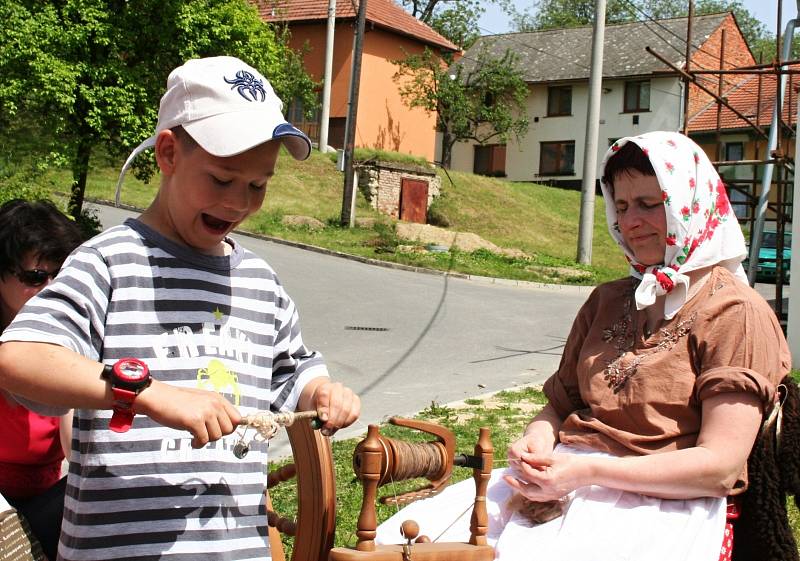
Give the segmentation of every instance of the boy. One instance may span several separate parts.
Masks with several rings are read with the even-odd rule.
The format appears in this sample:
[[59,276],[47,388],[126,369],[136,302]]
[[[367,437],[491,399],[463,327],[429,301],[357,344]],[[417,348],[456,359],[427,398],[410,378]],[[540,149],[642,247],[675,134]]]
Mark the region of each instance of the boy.
[[57,280],[28,303],[3,335],[0,347],[0,386],[31,407],[43,402],[51,414],[72,406],[76,408],[59,559],[155,559],[190,560],[265,559],[268,551],[263,493],[266,446],[253,446],[244,460],[233,456],[234,433],[242,414],[258,410],[317,410],[327,434],[356,420],[361,402],[350,390],[330,381],[320,355],[304,348],[295,307],[267,264],[226,236],[261,206],[282,143],[296,160],[309,157],[310,140],[281,116],[281,104],[265,77],[235,57],[217,57],[190,61],[171,72],[160,106],[156,134],[137,148],[122,169],[143,149],[153,145],[163,181],[153,202],[142,215],[87,242],[70,257]]

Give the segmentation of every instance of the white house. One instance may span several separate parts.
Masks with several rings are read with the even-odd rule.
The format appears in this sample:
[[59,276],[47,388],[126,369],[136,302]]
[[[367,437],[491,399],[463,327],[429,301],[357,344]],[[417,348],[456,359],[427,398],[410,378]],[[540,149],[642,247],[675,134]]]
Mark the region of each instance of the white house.
[[[473,142],[458,142],[453,148],[452,169],[505,177],[514,181],[531,181],[577,187],[581,181],[588,101],[592,32],[591,26],[534,32],[484,36],[469,49],[460,63],[468,71],[479,49],[486,48],[499,56],[508,49],[519,55],[519,66],[530,89],[526,108],[530,124],[527,135],[518,143],[512,136],[505,144],[478,145]],[[686,47],[685,42],[688,17],[607,26],[605,36],[598,162],[611,142],[621,137],[653,130],[678,130],[682,127],[684,87],[677,73],[645,50],[647,45],[679,67],[684,65]],[[732,13],[695,16],[692,22],[692,46],[690,63],[693,68],[718,69],[722,30],[725,30],[725,68],[756,64]],[[690,89],[689,116],[707,106],[710,97],[694,85]],[[705,75],[705,85],[715,91],[717,76]]]

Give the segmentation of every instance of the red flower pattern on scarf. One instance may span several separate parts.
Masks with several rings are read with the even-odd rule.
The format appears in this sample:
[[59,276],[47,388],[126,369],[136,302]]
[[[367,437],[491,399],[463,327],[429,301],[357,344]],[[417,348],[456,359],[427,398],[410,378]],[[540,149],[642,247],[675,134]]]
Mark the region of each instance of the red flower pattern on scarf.
[[655,274],[656,279],[664,290],[669,293],[674,287],[674,284],[671,278],[661,271],[656,269]]

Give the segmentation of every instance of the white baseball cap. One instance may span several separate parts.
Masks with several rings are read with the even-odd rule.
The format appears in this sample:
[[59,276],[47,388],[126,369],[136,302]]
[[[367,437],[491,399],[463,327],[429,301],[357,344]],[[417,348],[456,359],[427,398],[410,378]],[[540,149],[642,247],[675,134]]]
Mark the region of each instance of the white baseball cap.
[[180,125],[206,151],[215,156],[224,157],[234,156],[273,139],[281,140],[291,155],[298,160],[309,158],[311,143],[307,135],[287,122],[282,113],[282,103],[265,77],[255,69],[235,57],[221,56],[190,60],[170,73],[167,82],[167,92],[161,97],[157,126],[154,134],[134,149],[123,166],[118,180],[115,201],[119,204],[120,190],[126,171],[135,157],[144,150],[154,146],[159,132]]

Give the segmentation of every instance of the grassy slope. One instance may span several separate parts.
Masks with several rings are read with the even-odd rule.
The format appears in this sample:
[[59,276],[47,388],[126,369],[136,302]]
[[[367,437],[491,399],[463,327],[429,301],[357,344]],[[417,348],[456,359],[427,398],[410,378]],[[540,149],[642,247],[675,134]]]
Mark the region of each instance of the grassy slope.
[[[528,183],[512,183],[453,171],[448,175],[440,171],[444,195],[439,204],[441,211],[450,220],[450,229],[473,232],[502,247],[517,248],[535,256],[536,264],[567,267],[575,266],[581,193]],[[333,227],[317,233],[304,228],[288,228],[280,225],[280,217],[286,214],[310,215],[330,225],[337,223],[341,207],[342,179],[330,157],[314,152],[308,161],[299,163],[284,155],[279,158],[277,173],[270,185],[264,208],[244,224],[244,228],[261,233],[381,259],[444,269],[451,268],[473,274],[485,274],[532,280],[524,264],[494,264],[484,271],[481,263],[462,263],[462,257],[450,259],[440,256],[412,256],[396,253],[375,253],[374,244],[375,232],[362,229],[349,231]],[[607,234],[602,198],[596,198],[593,261],[594,283],[626,275],[626,267],[620,253]],[[119,163],[112,163],[103,158],[95,158],[86,191],[87,197],[112,200]],[[128,173],[122,195],[123,202],[139,207],[145,207],[154,195],[158,181],[157,176],[146,185]],[[68,189],[70,176],[66,169],[48,173],[43,180],[54,185],[56,192]],[[378,217],[360,193],[357,198],[357,217]]]
[[[450,172],[448,176],[440,172],[445,196],[442,202],[443,211],[450,220],[452,229],[471,231],[502,247],[518,248],[529,253],[543,253],[563,260],[576,260],[581,192],[528,183],[515,183],[458,172]],[[593,240],[593,267],[607,270],[611,279],[624,275],[627,269],[619,250],[608,234],[602,197],[596,197]]]

